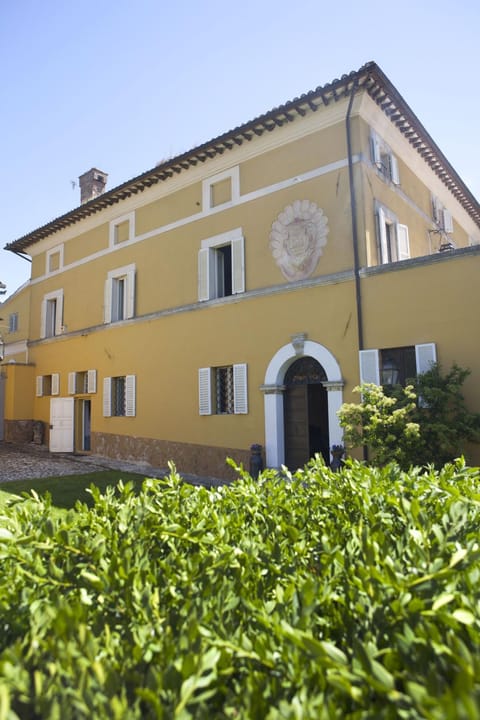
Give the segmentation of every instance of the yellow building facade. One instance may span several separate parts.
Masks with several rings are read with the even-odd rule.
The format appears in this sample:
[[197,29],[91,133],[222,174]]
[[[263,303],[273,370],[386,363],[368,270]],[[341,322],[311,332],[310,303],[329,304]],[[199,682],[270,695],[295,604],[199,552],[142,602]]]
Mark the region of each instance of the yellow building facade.
[[438,360],[444,368],[455,362],[473,370],[465,389],[469,408],[480,411],[478,381],[480,344],[475,330],[476,274],[480,266],[480,206],[383,72],[374,63],[325,85],[109,191],[104,191],[105,174],[94,168],[83,176],[90,188],[80,207],[6,246],[33,261],[29,285],[2,305],[3,316],[17,312],[29,328],[23,337],[7,337],[3,367],[5,440],[28,439],[28,422],[41,423],[50,451],[91,452],[164,466],[172,459],[181,471],[228,478],[227,456],[248,466],[251,444],[261,444],[267,466],[297,468],[318,451],[329,461],[331,446],[343,441],[336,411],[362,380],[379,382],[392,370],[399,381]]

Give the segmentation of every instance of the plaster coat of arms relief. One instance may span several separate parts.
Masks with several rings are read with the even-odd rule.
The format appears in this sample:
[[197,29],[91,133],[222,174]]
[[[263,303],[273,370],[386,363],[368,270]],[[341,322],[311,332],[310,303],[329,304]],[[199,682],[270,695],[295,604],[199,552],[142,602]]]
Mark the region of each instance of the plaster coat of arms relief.
[[269,243],[272,254],[284,277],[291,282],[309,277],[314,271],[327,241],[328,229],[328,220],[321,209],[315,203],[308,200],[296,200],[293,204],[286,206],[273,223],[269,238]]

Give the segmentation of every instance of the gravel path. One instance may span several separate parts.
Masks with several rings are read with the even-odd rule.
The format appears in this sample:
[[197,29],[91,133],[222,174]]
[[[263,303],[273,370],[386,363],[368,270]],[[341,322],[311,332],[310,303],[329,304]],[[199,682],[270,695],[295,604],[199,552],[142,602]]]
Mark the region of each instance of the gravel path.
[[[0,442],[0,484],[15,480],[21,480],[33,478],[56,477],[67,475],[83,474],[111,469],[143,474],[147,477],[162,477],[168,473],[168,468],[155,468],[144,462],[126,462],[95,455],[85,455],[81,456],[51,453],[41,446],[30,444],[19,446]],[[186,474],[181,474],[184,480],[193,484],[210,486],[224,484],[224,481],[214,478],[209,478]]]

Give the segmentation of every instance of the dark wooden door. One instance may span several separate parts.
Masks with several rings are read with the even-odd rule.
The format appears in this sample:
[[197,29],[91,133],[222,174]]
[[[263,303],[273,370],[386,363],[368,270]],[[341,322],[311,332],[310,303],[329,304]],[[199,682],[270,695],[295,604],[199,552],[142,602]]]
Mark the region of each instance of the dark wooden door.
[[308,411],[308,385],[293,385],[286,388],[284,400],[285,414],[285,463],[289,469],[296,469],[303,466],[309,460],[309,434]]
[[285,377],[284,414],[285,446],[285,465],[293,471],[304,466],[316,453],[321,454],[328,465],[330,460],[329,449],[328,403],[327,392],[322,383],[326,380],[326,373],[317,361],[309,357],[303,357],[293,363],[288,370]]

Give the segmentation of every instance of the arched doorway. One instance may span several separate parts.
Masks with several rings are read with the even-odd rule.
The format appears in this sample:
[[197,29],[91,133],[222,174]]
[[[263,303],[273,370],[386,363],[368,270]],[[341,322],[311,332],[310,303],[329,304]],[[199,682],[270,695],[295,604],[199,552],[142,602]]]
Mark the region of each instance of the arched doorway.
[[277,351],[269,362],[265,375],[264,383],[261,387],[264,397],[266,467],[279,468],[285,463],[284,397],[286,387],[284,383],[286,374],[290,366],[300,358],[307,357],[314,358],[324,370],[327,378],[322,384],[327,393],[328,414],[329,446],[343,443],[343,435],[337,413],[343,401],[343,383],[340,367],[333,355],[327,348],[316,342],[308,340],[303,333],[292,337],[292,342],[286,344]]
[[292,363],[285,374],[284,415],[285,443],[285,465],[292,470],[302,467],[317,453],[321,454],[328,465],[330,460],[329,451],[328,405],[327,392],[322,383],[328,380],[325,370],[318,361],[311,357],[307,356],[298,359]]

